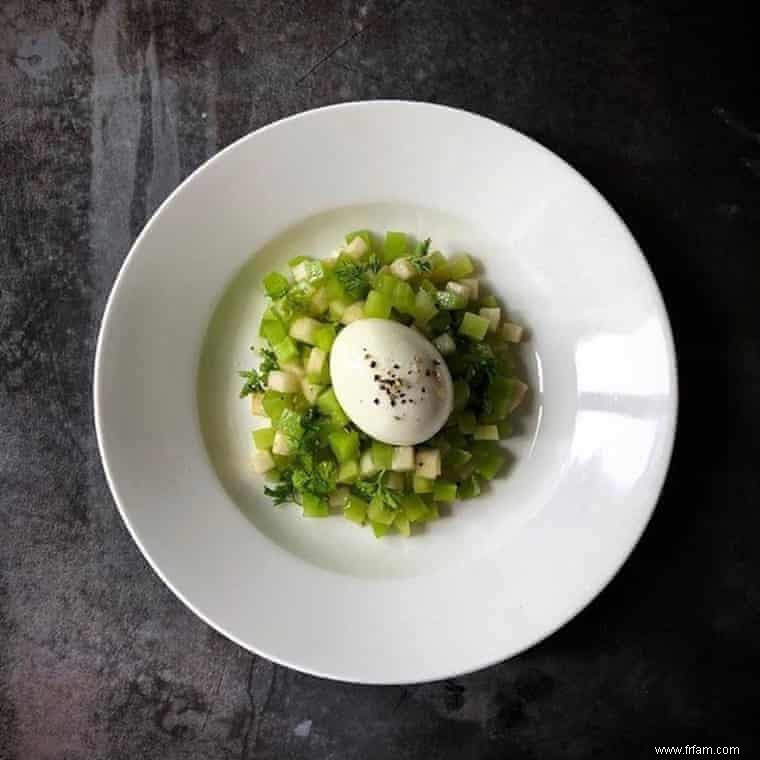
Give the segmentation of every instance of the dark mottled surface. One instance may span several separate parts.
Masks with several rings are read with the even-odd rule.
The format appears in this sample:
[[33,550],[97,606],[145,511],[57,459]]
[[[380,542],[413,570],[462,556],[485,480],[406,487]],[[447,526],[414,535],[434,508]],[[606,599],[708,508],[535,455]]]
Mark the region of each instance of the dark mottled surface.
[[[756,745],[760,623],[758,424],[760,420],[760,324],[758,307],[760,218],[760,121],[755,34],[742,5],[714,4],[708,16],[687,2],[463,2],[184,0],[3,0],[0,17],[0,759],[162,758],[526,758],[649,757],[655,744],[733,744],[749,757]],[[98,461],[91,412],[91,375],[97,326],[115,273],[145,219],[178,182],[212,153],[253,128],[305,108],[343,100],[380,97],[416,98],[460,106],[506,122],[546,143],[585,173],[621,211],[642,244],[670,308],[681,361],[682,415],[674,462],[657,514],[628,564],[602,596],[562,631],[517,659],[465,678],[411,688],[370,688],[319,681],[256,658],[218,636],[183,607],[149,569],[118,519]]]

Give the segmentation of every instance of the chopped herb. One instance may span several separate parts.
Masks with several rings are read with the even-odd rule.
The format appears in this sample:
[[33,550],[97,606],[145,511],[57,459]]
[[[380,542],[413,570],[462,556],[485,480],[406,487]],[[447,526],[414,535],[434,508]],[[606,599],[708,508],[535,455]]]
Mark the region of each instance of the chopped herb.
[[388,489],[384,482],[385,470],[381,470],[379,474],[372,480],[360,480],[355,483],[353,487],[357,494],[367,501],[378,495],[382,498],[384,503],[390,508],[395,510],[400,508],[400,500],[397,492]]
[[335,267],[334,274],[347,294],[352,298],[359,299],[365,295],[368,285],[364,276],[366,269],[364,265],[355,262],[348,257],[341,257]]

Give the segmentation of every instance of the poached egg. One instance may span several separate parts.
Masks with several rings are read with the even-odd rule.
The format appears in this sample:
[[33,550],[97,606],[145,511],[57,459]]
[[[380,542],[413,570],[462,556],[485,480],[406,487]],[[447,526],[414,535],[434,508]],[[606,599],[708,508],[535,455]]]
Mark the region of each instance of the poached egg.
[[451,376],[442,356],[430,341],[416,330],[391,320],[370,318],[353,321],[338,334],[330,354],[330,373],[335,394],[343,409],[357,427],[375,439],[388,444],[410,446],[426,441],[438,432],[446,422],[453,408],[453,386]]

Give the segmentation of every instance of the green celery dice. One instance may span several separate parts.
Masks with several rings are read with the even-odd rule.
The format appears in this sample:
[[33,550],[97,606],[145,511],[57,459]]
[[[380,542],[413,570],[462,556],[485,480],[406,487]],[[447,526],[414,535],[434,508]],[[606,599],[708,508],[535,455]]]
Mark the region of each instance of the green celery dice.
[[291,394],[283,394],[275,391],[267,390],[264,394],[262,401],[262,405],[266,414],[274,421],[278,421],[284,410],[291,408],[292,401]]
[[280,365],[282,365],[292,361],[300,359],[300,352],[294,340],[289,335],[273,347],[275,354]]
[[359,437],[357,431],[336,431],[328,435],[328,442],[338,462],[341,464],[350,460],[358,459],[359,453]]
[[361,525],[365,522],[367,515],[368,504],[357,496],[353,494],[349,496],[348,501],[343,511],[344,516],[348,519],[356,523]]
[[337,334],[336,328],[334,324],[323,324],[314,331],[314,345],[316,346],[326,353],[330,350]]
[[399,280],[396,285],[394,292],[391,298],[393,307],[402,314],[406,314],[414,316],[416,308],[416,298],[415,293],[412,287],[409,283]]
[[346,244],[350,244],[354,238],[359,237],[363,239],[367,246],[370,251],[372,250],[372,244],[371,233],[367,230],[356,230],[358,231],[349,232],[345,237]]
[[420,496],[414,494],[403,494],[401,498],[402,507],[407,518],[412,523],[420,521],[426,516],[428,510],[427,506]]
[[477,475],[473,474],[461,482],[459,486],[458,496],[463,499],[469,499],[478,496],[481,492],[480,481]]
[[267,274],[264,278],[263,282],[266,293],[272,298],[276,299],[282,297],[287,291],[290,285],[289,281],[285,276],[278,272],[273,271]]
[[396,517],[396,511],[387,505],[381,496],[375,495],[370,502],[369,507],[367,512],[368,516],[371,521],[386,525],[391,525]]
[[423,493],[433,493],[433,488],[434,480],[429,479],[414,473],[413,480],[413,486],[414,492],[418,494]]
[[464,309],[467,304],[467,298],[463,295],[451,292],[452,291],[438,291],[436,294],[436,303],[440,308],[448,311]]
[[388,525],[376,522],[371,522],[372,527],[374,534],[376,538],[380,538],[386,535],[390,529],[390,526]]
[[276,432],[274,428],[263,428],[253,431],[253,437],[255,445],[257,449],[271,449],[274,440],[275,432]]
[[452,502],[456,500],[457,494],[457,487],[456,483],[440,479],[435,481],[433,488],[433,499],[437,502]]
[[302,499],[303,515],[306,517],[327,517],[329,513],[328,501],[310,493],[302,493]]
[[406,514],[399,510],[396,515],[393,524],[401,536],[408,537],[411,535],[411,528],[410,521],[406,515]]
[[331,387],[318,397],[316,405],[326,416],[330,417],[333,421],[342,426],[348,423],[348,417],[343,410],[339,403],[332,387]]
[[277,317],[273,314],[263,319],[260,326],[259,335],[267,340],[269,344],[273,346],[281,342],[284,338],[288,337],[288,331],[286,325]]
[[384,263],[388,264],[392,263],[395,259],[402,257],[408,254],[408,238],[406,233],[394,231],[388,231],[385,238],[384,257],[383,256]]
[[490,324],[488,320],[471,312],[465,312],[462,319],[459,329],[459,333],[477,341],[482,341],[488,330]]
[[420,289],[416,294],[415,299],[415,305],[414,316],[416,321],[421,324],[426,324],[437,315],[438,311],[436,307],[434,298],[431,294],[424,290]]
[[392,306],[391,300],[387,294],[374,290],[369,290],[364,307],[364,313],[367,318],[376,318],[387,319],[389,318]]
[[359,475],[360,469],[358,460],[352,460],[340,464],[337,476],[337,480],[339,483],[350,484],[356,482]]
[[393,446],[377,441],[373,440],[371,446],[372,457],[375,465],[378,469],[385,470],[389,470],[391,467],[393,448]]
[[376,277],[373,285],[375,290],[385,294],[391,298],[395,292],[397,284],[402,281],[386,271]]

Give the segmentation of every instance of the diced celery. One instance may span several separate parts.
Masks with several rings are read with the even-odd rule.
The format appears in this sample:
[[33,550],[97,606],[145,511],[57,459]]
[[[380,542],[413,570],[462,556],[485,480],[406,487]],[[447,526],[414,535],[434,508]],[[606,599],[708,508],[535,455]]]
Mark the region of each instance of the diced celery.
[[470,435],[474,433],[477,425],[475,414],[470,411],[462,411],[458,417],[458,427],[462,433]]
[[337,333],[335,325],[331,324],[323,324],[314,331],[314,345],[326,353],[330,350],[335,339]]
[[368,318],[376,318],[387,319],[390,315],[392,305],[389,297],[380,291],[370,290],[367,296],[364,308],[364,315]]
[[506,461],[505,452],[494,443],[488,442],[478,442],[473,445],[473,462],[476,471],[483,477],[488,480],[492,479],[504,465]]
[[385,536],[388,532],[391,526],[376,522],[371,522],[373,532],[376,538],[380,538]]
[[471,260],[468,255],[463,253],[449,258],[447,262],[435,271],[436,276],[451,280],[457,280],[465,278],[475,270]]
[[313,345],[315,332],[320,328],[321,323],[310,317],[296,317],[293,321],[290,327],[289,333],[291,337],[302,342]]
[[272,303],[272,310],[275,316],[277,316],[281,321],[288,326],[296,314],[296,310],[291,302],[286,298],[282,298]]
[[399,280],[391,297],[393,307],[402,314],[406,314],[414,316],[416,308],[416,298],[415,293],[411,285],[403,281]]
[[306,517],[326,517],[329,513],[329,509],[327,501],[311,493],[303,493],[302,497],[303,515]]
[[467,299],[464,295],[445,290],[447,291],[438,291],[436,294],[436,300],[437,304],[440,308],[448,311],[455,310],[460,310],[465,308],[467,304]]
[[457,484],[452,482],[443,480],[438,480],[434,483],[433,490],[433,499],[438,502],[452,502],[456,500],[457,494]]
[[410,494],[403,494],[401,498],[401,503],[405,514],[409,521],[413,523],[421,520],[427,514],[427,507],[424,501],[415,493]]
[[359,462],[356,460],[352,460],[340,464],[338,469],[337,480],[340,483],[350,484],[355,482],[359,476]]
[[389,507],[381,496],[375,494],[370,502],[367,514],[371,521],[386,525],[391,525],[396,517],[396,510]]
[[330,493],[328,497],[328,502],[331,509],[341,509],[346,508],[350,494],[348,487],[338,487]]
[[282,432],[292,439],[300,439],[303,433],[303,429],[301,425],[301,414],[290,408],[284,409],[276,424],[276,429]]
[[326,280],[324,287],[328,298],[328,302],[337,299],[342,298],[346,296],[345,292],[340,282],[336,277],[331,275]]
[[400,509],[396,514],[393,524],[394,527],[398,530],[399,534],[405,537],[409,537],[411,533],[410,521],[404,512],[403,513]]
[[459,379],[453,382],[454,398],[454,411],[462,411],[466,406],[469,401],[470,395],[470,389],[468,384],[462,379]]
[[480,305],[484,307],[492,308],[494,307],[498,307],[498,301],[494,295],[488,295],[480,299]]
[[458,493],[459,498],[466,499],[477,497],[481,492],[480,482],[477,475],[471,475],[462,481],[459,486]]
[[364,524],[367,514],[368,504],[357,496],[353,495],[349,496],[347,504],[343,511],[344,516],[348,519],[360,525]]
[[280,298],[286,293],[290,285],[289,281],[285,276],[278,272],[269,272],[264,278],[263,282],[266,293],[273,298]]
[[284,362],[280,362],[281,370],[302,379],[305,375],[305,371],[300,359],[300,351],[296,348],[297,358]]
[[474,432],[474,440],[499,440],[499,432],[497,426],[494,424],[487,424],[485,425],[478,425]]
[[374,289],[386,294],[390,297],[392,297],[395,291],[397,284],[402,281],[400,280],[388,272],[378,274],[373,284]]
[[329,309],[329,298],[326,287],[322,286],[314,294],[309,305],[309,312],[316,316],[321,316]]
[[414,316],[416,321],[420,324],[428,323],[438,313],[433,296],[425,290],[419,289],[416,294],[415,299]]
[[363,257],[365,253],[369,252],[369,247],[362,237],[357,236],[343,248],[343,253],[352,259],[357,261]]
[[509,382],[510,382],[511,389],[509,405],[509,412],[513,411],[523,400],[528,390],[528,386],[523,382],[515,378],[511,378]]
[[470,290],[468,286],[455,281],[449,281],[446,286],[447,291],[459,296],[464,300],[465,304],[469,301],[470,295]]
[[275,432],[274,428],[262,428],[257,430],[253,431],[253,437],[255,445],[257,449],[271,449],[274,440]]
[[497,425],[500,439],[504,439],[510,437],[512,434],[512,427],[511,422],[507,419],[497,422]]
[[469,300],[474,301],[478,299],[479,293],[479,282],[478,278],[463,278],[459,280],[460,284],[467,287],[469,291]]
[[434,480],[418,475],[415,473],[413,481],[413,488],[415,493],[432,493],[433,489]]
[[391,468],[393,449],[391,445],[383,443],[379,441],[373,440],[371,446],[371,450],[374,463],[378,469],[388,470]]
[[292,268],[294,279],[298,282],[305,282],[313,284],[322,280],[325,276],[325,270],[322,262],[305,259]]
[[324,389],[324,386],[319,384],[314,383],[305,378],[303,378],[301,382],[302,386],[302,393],[309,404],[314,404]]
[[308,257],[303,255],[298,255],[288,260],[288,265],[291,269],[299,264],[304,261],[308,260]]
[[406,281],[413,279],[418,274],[418,270],[410,260],[406,258],[397,258],[390,266],[391,273],[400,279]]
[[289,395],[279,393],[268,389],[264,394],[262,401],[262,405],[268,417],[275,421],[279,420],[281,415],[284,410],[291,407],[292,401]]
[[344,425],[348,423],[348,418],[336,398],[333,388],[328,388],[317,400],[317,407],[327,416],[340,425]]
[[287,337],[273,346],[274,352],[280,365],[300,358],[299,350],[294,341],[291,337]]
[[502,325],[502,336],[507,342],[514,343],[518,343],[522,340],[524,329],[521,325],[509,322],[504,322]]
[[288,333],[287,328],[283,322],[273,314],[270,317],[262,319],[259,332],[259,335],[267,340],[271,345],[275,345],[287,337]]
[[484,338],[489,328],[490,324],[488,320],[471,312],[465,312],[459,330],[460,333],[475,340],[480,341]]
[[357,458],[359,454],[359,437],[356,431],[336,431],[328,435],[328,442],[337,460],[340,464]]
[[433,500],[425,502],[428,509],[427,514],[422,518],[421,522],[431,522],[437,520],[440,516],[438,506]]
[[385,263],[390,264],[396,259],[408,254],[408,239],[406,233],[393,231],[388,231],[385,238],[384,257],[383,259]]

